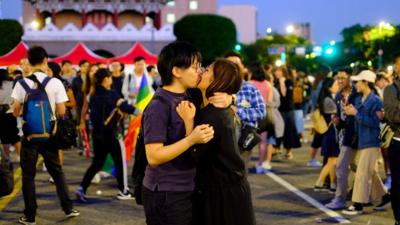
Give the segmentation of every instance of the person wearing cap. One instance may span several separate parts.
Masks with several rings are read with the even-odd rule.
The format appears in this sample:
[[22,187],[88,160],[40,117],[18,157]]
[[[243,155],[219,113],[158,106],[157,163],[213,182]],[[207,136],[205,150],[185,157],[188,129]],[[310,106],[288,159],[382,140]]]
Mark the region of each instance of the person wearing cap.
[[390,196],[383,184],[378,172],[377,161],[379,157],[380,141],[379,135],[380,133],[380,121],[384,118],[383,109],[383,102],[375,92],[374,86],[376,75],[372,71],[364,70],[356,76],[352,76],[352,80],[356,82],[356,91],[362,94],[355,99],[355,105],[350,104],[344,108],[346,115],[350,115],[355,117],[356,132],[358,139],[358,149],[359,159],[356,172],[352,198],[353,204],[341,212],[347,215],[356,215],[363,214],[363,204],[369,203],[371,197],[373,201],[382,197],[382,202],[373,209],[378,210],[382,210],[390,201]]
[[391,197],[392,207],[394,215],[396,221],[395,225],[400,225],[400,166],[399,162],[400,154],[400,78],[400,55],[395,58],[394,63],[394,72],[393,83],[389,86],[385,88],[384,93],[384,103],[385,117],[394,133],[391,144],[388,149],[389,154],[390,168],[392,181],[391,186]]

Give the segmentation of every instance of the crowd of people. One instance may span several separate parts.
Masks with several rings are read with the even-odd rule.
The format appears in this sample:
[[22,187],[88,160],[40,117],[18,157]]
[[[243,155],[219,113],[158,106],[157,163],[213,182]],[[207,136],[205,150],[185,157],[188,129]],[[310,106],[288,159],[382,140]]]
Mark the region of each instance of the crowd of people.
[[[272,158],[294,160],[296,149],[309,142],[304,123],[310,118],[314,124],[308,166],[322,167],[314,187],[314,191],[330,191],[335,197],[325,206],[333,210],[343,209],[342,214],[353,215],[363,214],[364,205],[379,200],[374,210],[384,210],[391,202],[397,225],[400,219],[399,169],[395,163],[400,149],[400,57],[395,57],[393,74],[388,71],[374,71],[369,68],[354,68],[344,67],[332,70],[327,66],[320,66],[312,76],[293,68],[275,67],[254,62],[246,66],[239,52],[229,51],[206,67],[202,67],[202,55],[191,43],[176,41],[165,46],[159,56],[157,65],[146,65],[145,59],[139,56],[133,59],[134,68],[130,72],[118,60],[107,64],[91,64],[85,60],[80,61],[76,71],[70,60],[61,63],[49,62],[46,51],[40,47],[29,48],[27,59],[22,59],[20,65],[0,70],[0,138],[6,158],[10,158],[10,144],[14,147],[21,165],[25,207],[24,214],[18,221],[23,224],[35,224],[36,209],[35,178],[36,164],[39,154],[43,156],[45,166],[57,188],[61,206],[67,217],[77,217],[81,213],[73,207],[62,167],[64,159],[62,151],[51,141],[52,131],[43,126],[44,131],[39,135],[28,128],[30,99],[38,94],[33,90],[43,90],[47,97],[42,102],[48,102],[49,122],[62,118],[74,121],[78,133],[77,147],[83,156],[84,135],[88,134],[92,147],[92,161],[75,193],[78,200],[84,203],[88,202],[87,190],[104,165],[109,153],[114,161],[119,192],[116,197],[122,201],[136,198],[129,190],[125,153],[117,137],[126,133],[124,120],[130,115],[141,116],[146,157],[148,161],[143,180],[142,196],[147,225],[168,224],[255,224],[250,187],[247,179],[248,173],[264,174],[272,169]],[[143,112],[136,105],[141,83],[146,83],[153,98]],[[378,163],[382,161],[385,169],[385,183],[381,180]],[[18,117],[22,117],[24,121],[22,139],[19,134]],[[258,150],[258,159],[254,166],[251,162],[250,156]],[[354,184],[349,184],[350,171],[355,173]],[[323,158],[322,163],[317,160],[319,150]],[[351,203],[346,203],[350,187]],[[43,119],[46,111],[42,106]]]

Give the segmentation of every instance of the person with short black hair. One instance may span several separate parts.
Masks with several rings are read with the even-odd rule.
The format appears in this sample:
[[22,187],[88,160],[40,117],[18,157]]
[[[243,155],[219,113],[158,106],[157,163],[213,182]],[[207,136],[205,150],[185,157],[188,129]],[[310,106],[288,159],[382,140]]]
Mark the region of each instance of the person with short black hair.
[[[58,152],[56,148],[49,140],[33,142],[29,140],[24,136],[22,143],[21,158],[22,180],[22,188],[25,205],[24,215],[19,219],[19,223],[26,224],[35,224],[35,220],[37,207],[35,187],[36,164],[39,153],[43,156],[45,164],[49,173],[53,179],[57,188],[57,193],[61,203],[62,208],[67,218],[79,216],[80,212],[73,208],[73,204],[69,196],[68,188],[62,168],[60,164]],[[49,79],[47,74],[43,72],[48,69],[47,63],[48,59],[47,52],[42,47],[36,46],[28,49],[28,59],[32,69],[32,75],[21,79],[15,86],[11,96],[14,100],[13,108],[15,116],[20,116],[22,112],[22,106],[27,93],[23,85],[26,85],[33,89],[36,81],[42,83],[48,79],[48,84],[44,87],[47,95],[52,113],[51,120],[55,120],[57,115],[62,117],[65,113],[65,104],[68,100],[64,87],[60,80],[51,78]]]
[[72,82],[76,75],[76,71],[74,69],[70,60],[64,60],[63,62],[62,60],[61,67],[62,67],[61,74],[62,78],[66,80],[69,84],[72,84]]
[[124,97],[122,91],[123,82],[125,77],[124,71],[123,67],[124,67],[122,63],[118,61],[114,60],[110,65],[110,70],[112,74],[112,78],[113,80],[112,85],[112,89],[116,91],[120,96],[122,98]]
[[158,72],[156,67],[154,65],[150,65],[146,68],[150,77],[152,77],[153,81],[154,81],[152,87],[154,90],[158,90],[156,89],[163,86],[162,85],[161,77]]
[[132,74],[128,74],[124,79],[122,87],[122,95],[123,93],[125,99],[129,101],[129,103],[136,103],[136,98],[139,92],[140,87],[142,83],[144,80],[142,79],[146,79],[147,85],[150,89],[150,93],[154,93],[154,91],[152,87],[153,83],[153,80],[149,75],[146,70],[146,63],[145,58],[141,56],[138,56],[134,58],[134,69]]

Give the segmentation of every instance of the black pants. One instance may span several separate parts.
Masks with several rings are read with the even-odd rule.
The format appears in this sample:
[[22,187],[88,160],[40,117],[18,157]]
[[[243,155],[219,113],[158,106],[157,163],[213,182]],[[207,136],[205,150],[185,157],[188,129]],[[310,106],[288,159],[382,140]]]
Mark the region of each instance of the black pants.
[[399,162],[400,156],[400,142],[395,140],[393,140],[389,148],[389,155],[391,174],[392,181],[391,186],[391,200],[393,212],[395,217],[396,221],[400,221],[400,166]]
[[46,143],[31,143],[25,140],[22,143],[22,147],[20,161],[22,172],[22,187],[25,206],[24,214],[29,219],[34,219],[36,215],[37,205],[35,187],[36,166],[39,152],[43,157],[47,170],[53,179],[56,186],[57,194],[60,200],[62,209],[66,213],[71,212],[73,205],[68,193],[68,187],[65,178],[59,159],[58,150],[51,147]]
[[118,184],[118,188],[121,192],[125,192],[127,188],[127,174],[126,169],[125,162],[123,162],[123,158],[125,153],[121,151],[121,148],[118,140],[115,137],[111,136],[110,137],[98,138],[93,137],[93,142],[94,156],[92,160],[92,163],[86,172],[81,183],[81,186],[85,193],[91,182],[91,181],[96,174],[101,170],[105,163],[108,154],[110,153],[113,159],[116,170],[116,177]]
[[152,191],[143,186],[142,196],[143,198],[143,204],[145,212],[146,220],[147,225],[192,225],[192,198],[193,192],[174,192],[156,191]]

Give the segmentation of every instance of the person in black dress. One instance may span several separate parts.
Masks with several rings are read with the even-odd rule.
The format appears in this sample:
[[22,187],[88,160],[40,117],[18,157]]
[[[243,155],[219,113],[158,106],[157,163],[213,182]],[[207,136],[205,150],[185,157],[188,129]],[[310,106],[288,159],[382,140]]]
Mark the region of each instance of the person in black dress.
[[[196,184],[196,192],[193,205],[194,223],[205,225],[244,225],[242,224],[250,225],[255,224],[255,220],[251,197],[251,193],[245,170],[245,165],[240,156],[237,133],[235,122],[235,115],[231,108],[217,108],[210,104],[208,98],[212,96],[217,92],[223,92],[229,94],[233,94],[240,90],[242,80],[240,74],[240,69],[236,64],[224,59],[218,59],[202,74],[202,78],[197,88],[202,92],[203,100],[201,109],[196,114],[195,124],[208,124],[214,128],[214,138],[206,144],[193,146],[193,153],[195,157],[197,165]],[[187,130],[193,128],[194,105],[184,101],[177,106],[177,112],[185,122],[185,126]]]

